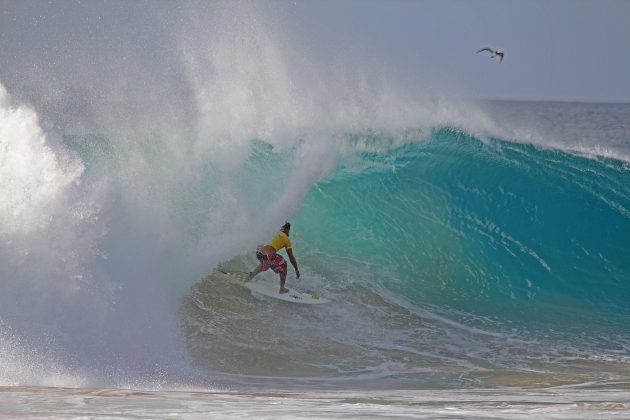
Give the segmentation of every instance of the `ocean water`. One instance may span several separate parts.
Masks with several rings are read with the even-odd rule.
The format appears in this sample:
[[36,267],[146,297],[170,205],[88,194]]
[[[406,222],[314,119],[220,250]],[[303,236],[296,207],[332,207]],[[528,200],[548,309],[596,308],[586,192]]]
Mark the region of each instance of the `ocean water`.
[[[124,72],[132,58],[109,57],[116,74],[112,79],[106,66],[90,79],[89,63],[78,60],[77,83],[88,79],[89,88],[79,89],[63,77],[43,79],[34,73],[0,77],[0,417],[63,418],[234,418],[381,418],[628,418],[630,411],[630,104],[482,101],[413,94],[396,87],[385,73],[372,78],[309,62],[308,50],[297,52],[250,7],[232,8],[230,1],[221,13],[188,24],[165,68],[172,79],[155,81],[155,69],[144,69],[140,80]],[[298,281],[289,267],[288,286],[320,294],[333,302],[321,305],[297,305],[262,296],[227,281],[216,268],[249,271],[256,265],[255,246],[270,240],[286,220],[292,221],[291,238],[302,276]],[[261,281],[277,282],[269,272],[260,275]]]
[[[630,165],[630,105],[620,104],[490,102],[462,105],[460,113],[415,126],[304,128],[277,137],[246,134],[239,144],[240,154],[228,162],[192,141],[174,153],[172,143],[133,140],[99,133],[50,135],[40,126],[36,109],[15,102],[4,88],[0,115],[2,131],[2,303],[0,307],[0,413],[6,417],[72,418],[85,416],[198,418],[210,413],[218,417],[433,417],[454,418],[523,417],[536,413],[547,418],[626,417],[630,412]],[[288,285],[328,296],[333,303],[314,306],[292,304],[256,295],[225,280],[215,270],[219,266],[248,271],[257,264],[252,250],[271,236],[285,219],[293,221],[292,239],[303,277],[297,281],[290,270]],[[278,281],[268,273],[261,274],[262,281]]]

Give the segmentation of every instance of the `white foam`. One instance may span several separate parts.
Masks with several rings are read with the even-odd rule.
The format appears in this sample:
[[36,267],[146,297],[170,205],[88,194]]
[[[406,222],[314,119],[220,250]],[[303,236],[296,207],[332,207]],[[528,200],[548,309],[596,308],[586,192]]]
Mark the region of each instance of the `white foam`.
[[24,342],[7,327],[0,322],[0,386],[17,386],[30,385],[60,387],[80,387],[86,385],[86,381],[79,376],[69,373],[69,369],[58,362],[42,354],[36,349]]
[[51,223],[59,197],[74,183],[78,182],[84,169],[80,161],[56,153],[39,125],[37,115],[34,110],[27,106],[11,106],[9,96],[5,88],[0,83],[0,162],[0,195],[4,198],[0,202],[0,232],[7,237],[17,234],[27,234],[44,228]]

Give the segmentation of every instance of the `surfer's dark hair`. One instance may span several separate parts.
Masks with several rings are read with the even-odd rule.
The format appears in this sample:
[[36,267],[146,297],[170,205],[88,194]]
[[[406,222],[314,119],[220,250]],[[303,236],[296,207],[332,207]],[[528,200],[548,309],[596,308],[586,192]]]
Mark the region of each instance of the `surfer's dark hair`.
[[282,226],[281,230],[285,231],[290,229],[291,228],[291,224],[288,222],[284,222],[286,223]]

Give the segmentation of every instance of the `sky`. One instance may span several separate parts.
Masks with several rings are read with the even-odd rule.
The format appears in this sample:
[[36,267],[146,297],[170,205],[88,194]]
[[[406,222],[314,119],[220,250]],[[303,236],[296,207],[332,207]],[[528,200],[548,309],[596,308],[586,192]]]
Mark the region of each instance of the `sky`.
[[[334,48],[336,39],[343,48],[350,49],[357,45],[370,56],[391,64],[409,84],[425,80],[436,81],[447,89],[477,97],[556,100],[630,101],[630,1],[531,0],[525,1],[508,0],[488,1],[463,0],[459,1],[381,1],[367,0],[347,1],[322,0],[313,2],[298,2],[295,15],[306,33],[321,33],[312,48]],[[500,64],[486,53],[475,55],[476,50],[484,47],[500,48],[506,52],[504,61]]]
[[[200,48],[216,34],[217,14],[226,16],[226,31],[242,31],[259,38],[268,36],[288,63],[289,71],[318,73],[330,75],[336,72],[386,81],[414,95],[435,94],[490,99],[630,102],[630,0],[434,0],[294,0],[195,2],[96,0],[84,1],[0,0],[0,82],[11,91],[47,89],[48,98],[54,97],[54,92],[90,86],[105,90],[112,84],[127,80],[128,88],[150,83],[177,91],[185,88],[181,68],[182,40],[193,39]],[[475,54],[483,46],[505,50],[505,58],[501,64],[487,53]],[[251,30],[254,25],[265,28],[262,33]]]

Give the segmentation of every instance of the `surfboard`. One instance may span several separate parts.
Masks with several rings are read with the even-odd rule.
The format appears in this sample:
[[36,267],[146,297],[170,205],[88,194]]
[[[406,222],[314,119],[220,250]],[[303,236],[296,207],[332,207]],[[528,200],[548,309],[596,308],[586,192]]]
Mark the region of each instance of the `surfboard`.
[[318,295],[300,291],[294,288],[290,288],[288,293],[279,294],[279,283],[272,283],[262,280],[253,280],[249,281],[249,277],[248,273],[236,271],[218,270],[221,273],[229,277],[231,283],[237,284],[259,294],[284,301],[303,304],[321,304],[328,303],[331,301]]

